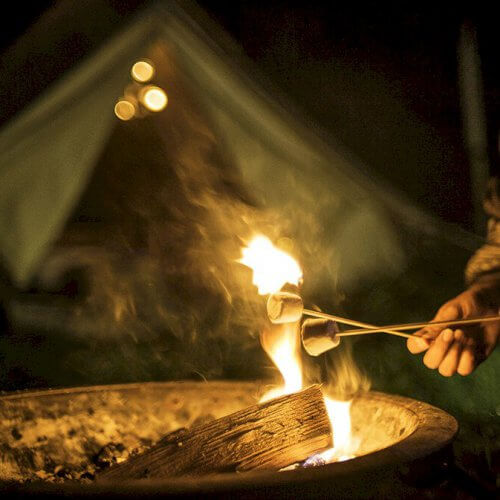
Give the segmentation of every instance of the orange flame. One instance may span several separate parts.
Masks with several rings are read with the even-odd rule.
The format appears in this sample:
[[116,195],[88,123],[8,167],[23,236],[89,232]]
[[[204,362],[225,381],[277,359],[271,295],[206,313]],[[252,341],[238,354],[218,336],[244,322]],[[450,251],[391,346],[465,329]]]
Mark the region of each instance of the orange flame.
[[[260,294],[277,293],[285,283],[290,283],[298,285],[302,277],[302,272],[298,263],[289,255],[275,247],[269,239],[263,236],[256,236],[242,252],[243,257],[239,261],[253,270],[253,282],[258,288]],[[270,325],[261,335],[262,346],[281,373],[285,385],[268,391],[261,399],[261,403],[279,396],[296,392],[303,388],[303,375],[300,354],[300,338],[298,324]],[[341,461],[354,457],[360,443],[352,437],[350,411],[351,401],[337,401],[325,395],[324,398],[327,411],[332,426],[334,437],[334,447],[319,454],[319,458],[326,462]]]
[[302,366],[300,356],[300,342],[296,324],[283,324],[281,325],[273,325],[262,332],[261,337],[262,346],[282,375],[284,382],[283,386],[272,389],[264,394],[261,399],[262,402],[284,395],[294,393],[300,391],[303,387]]
[[334,400],[325,395],[324,399],[327,411],[333,431],[334,441],[334,447],[326,450],[319,454],[319,457],[323,459],[325,463],[344,461],[354,457],[360,445],[359,439],[354,439],[352,434],[351,423],[350,409],[352,401],[344,401]]
[[264,236],[260,235],[253,238],[250,242],[247,247],[242,249],[242,257],[239,262],[249,267],[253,270],[253,282],[258,288],[259,294],[263,295],[277,292],[287,283],[298,285],[302,277],[302,272],[297,262],[288,254],[274,246],[270,240]]

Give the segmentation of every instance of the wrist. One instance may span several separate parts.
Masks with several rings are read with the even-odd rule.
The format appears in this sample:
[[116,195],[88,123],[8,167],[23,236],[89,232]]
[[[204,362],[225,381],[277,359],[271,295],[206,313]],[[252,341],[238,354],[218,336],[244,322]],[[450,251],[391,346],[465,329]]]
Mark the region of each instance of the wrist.
[[485,274],[479,277],[470,285],[468,289],[478,303],[483,306],[498,310],[500,305],[500,272],[491,273]]

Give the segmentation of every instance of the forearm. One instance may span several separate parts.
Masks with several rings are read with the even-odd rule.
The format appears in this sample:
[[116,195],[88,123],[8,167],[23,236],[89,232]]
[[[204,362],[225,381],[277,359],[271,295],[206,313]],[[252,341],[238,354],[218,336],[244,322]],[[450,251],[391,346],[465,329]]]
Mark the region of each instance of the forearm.
[[487,273],[485,273],[479,276],[470,284],[469,289],[474,296],[476,301],[483,307],[489,308],[493,310],[500,310],[500,270]]
[[500,179],[493,177],[489,181],[484,202],[484,206],[485,212],[489,217],[488,221],[486,243],[480,247],[470,259],[465,270],[465,277],[466,283],[470,286],[486,277],[491,283],[496,280],[500,280]]
[[486,243],[475,252],[468,262],[465,271],[465,279],[467,284],[471,285],[477,281],[489,275],[494,275],[496,280],[500,279],[500,221],[495,218],[490,218],[488,222],[488,233]]

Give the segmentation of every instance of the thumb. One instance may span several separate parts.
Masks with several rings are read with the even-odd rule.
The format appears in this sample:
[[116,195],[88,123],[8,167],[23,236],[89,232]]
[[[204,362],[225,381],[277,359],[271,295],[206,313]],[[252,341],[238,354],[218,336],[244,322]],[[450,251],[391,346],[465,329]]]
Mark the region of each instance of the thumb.
[[428,349],[430,345],[430,341],[422,336],[428,333],[424,330],[418,330],[412,337],[407,339],[407,347],[409,351],[413,354],[417,354],[422,352]]
[[[462,318],[462,312],[461,308],[458,304],[454,303],[447,303],[440,308],[432,321],[443,321],[450,320],[450,321]],[[443,329],[444,327],[439,328]]]
[[[416,354],[426,351],[430,346],[433,339],[438,336],[441,331],[446,328],[446,325],[438,325],[434,326],[430,325],[416,332],[413,337],[407,340],[407,348],[411,353]],[[440,308],[432,320],[433,321],[443,321],[459,319],[461,316],[461,310],[458,304],[451,303],[447,303]]]
[[[431,323],[434,322],[451,321],[459,319],[463,317],[462,310],[459,304],[453,301],[443,305],[438,311],[435,316],[431,321]],[[424,337],[433,338],[437,337],[441,331],[447,328],[447,324],[435,325],[430,324],[421,330],[424,334]]]

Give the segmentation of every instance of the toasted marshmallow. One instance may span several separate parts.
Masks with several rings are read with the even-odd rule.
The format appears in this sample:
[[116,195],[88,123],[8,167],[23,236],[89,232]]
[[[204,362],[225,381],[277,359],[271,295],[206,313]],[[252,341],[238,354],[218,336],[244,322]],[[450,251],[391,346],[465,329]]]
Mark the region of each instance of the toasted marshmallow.
[[307,353],[312,356],[317,356],[325,352],[338,346],[340,342],[340,338],[336,335],[339,330],[336,322],[328,319],[308,319],[303,322],[301,332],[303,345]]
[[267,310],[268,316],[272,323],[280,324],[285,323],[291,323],[299,321],[302,315],[303,307],[303,302],[300,296],[296,294],[288,292],[279,292],[269,296],[267,303]]

